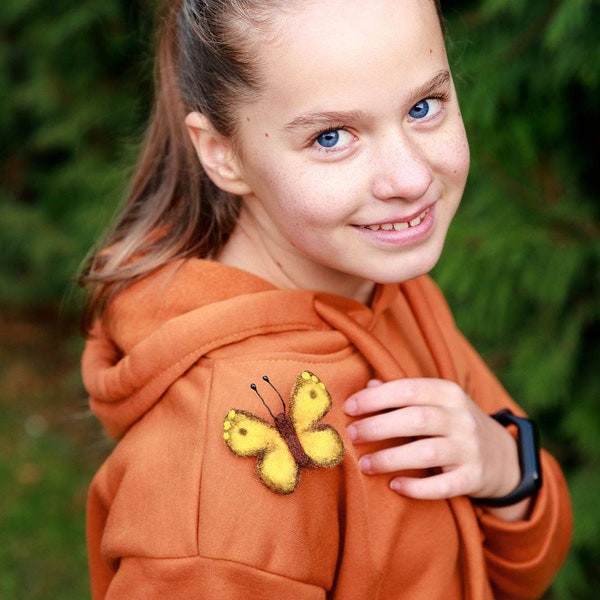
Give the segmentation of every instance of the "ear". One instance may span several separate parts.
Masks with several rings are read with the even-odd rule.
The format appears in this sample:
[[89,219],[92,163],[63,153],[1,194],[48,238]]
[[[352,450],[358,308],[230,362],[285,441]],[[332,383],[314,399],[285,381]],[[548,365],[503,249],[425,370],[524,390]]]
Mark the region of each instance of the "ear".
[[227,192],[240,196],[250,193],[251,190],[244,180],[240,170],[237,158],[229,140],[216,131],[206,116],[196,111],[187,115],[185,123],[193,145],[204,170],[216,186]]

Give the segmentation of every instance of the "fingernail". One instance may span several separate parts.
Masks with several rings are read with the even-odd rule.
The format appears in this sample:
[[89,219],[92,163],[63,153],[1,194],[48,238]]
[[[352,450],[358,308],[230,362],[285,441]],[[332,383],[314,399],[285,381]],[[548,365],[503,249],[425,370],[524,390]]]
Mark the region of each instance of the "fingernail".
[[357,430],[355,426],[351,424],[346,428],[348,435],[350,438],[352,442],[356,441],[358,434]]
[[364,456],[359,460],[359,464],[360,468],[363,473],[370,473],[372,469],[372,465],[371,460],[368,456]]
[[357,403],[355,399],[351,398],[349,398],[344,404],[343,408],[346,413],[352,415],[356,413],[357,409]]
[[368,388],[377,387],[381,385],[382,385],[383,382],[380,380],[376,379],[372,379],[368,381],[366,387]]

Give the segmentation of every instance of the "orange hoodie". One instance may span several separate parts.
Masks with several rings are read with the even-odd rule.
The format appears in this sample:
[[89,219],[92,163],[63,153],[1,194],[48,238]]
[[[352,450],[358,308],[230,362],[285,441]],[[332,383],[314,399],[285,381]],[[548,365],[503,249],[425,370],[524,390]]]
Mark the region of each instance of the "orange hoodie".
[[304,290],[279,290],[253,275],[209,261],[191,260],[171,264],[125,290],[111,305],[104,328],[98,324],[88,339],[83,358],[83,375],[93,410],[118,444],[92,481],[88,504],[88,537],[93,599],[245,599],[426,600],[538,598],[548,586],[566,556],[571,532],[571,512],[566,484],[555,461],[545,452],[542,457],[544,482],[528,521],[506,523],[482,511],[463,496],[444,501],[413,500],[389,490],[390,475],[362,475],[357,458],[384,445],[380,442],[354,448],[344,430],[351,420],[341,409],[346,397],[364,387],[369,378],[440,377],[458,382],[488,414],[505,407],[521,412],[456,328],[443,296],[427,276],[401,284],[379,286],[371,307],[341,297]]

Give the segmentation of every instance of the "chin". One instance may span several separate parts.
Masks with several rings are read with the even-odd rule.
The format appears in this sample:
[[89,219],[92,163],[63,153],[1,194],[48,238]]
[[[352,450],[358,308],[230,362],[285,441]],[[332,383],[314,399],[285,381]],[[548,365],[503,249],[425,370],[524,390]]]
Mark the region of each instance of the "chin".
[[[387,268],[380,266],[369,273],[367,278],[372,281],[380,284],[401,283],[429,273],[437,264],[441,255],[441,248],[417,260],[405,259],[404,261],[400,258],[397,259]],[[398,261],[402,261],[399,265]]]

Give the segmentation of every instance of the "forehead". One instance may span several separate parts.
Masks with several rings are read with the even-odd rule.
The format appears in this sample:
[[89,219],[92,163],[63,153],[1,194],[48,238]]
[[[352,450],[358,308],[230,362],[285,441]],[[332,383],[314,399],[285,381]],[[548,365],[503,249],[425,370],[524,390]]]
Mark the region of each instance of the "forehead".
[[438,16],[433,0],[311,0],[298,3],[273,18],[272,25],[275,35],[264,38],[265,42],[257,47],[257,74],[263,88],[262,99],[276,98],[286,102],[310,95],[327,95],[332,101],[365,89],[389,91],[390,78],[415,88],[423,83],[419,79],[427,78],[427,71],[432,69],[439,71],[446,61],[444,41]]

